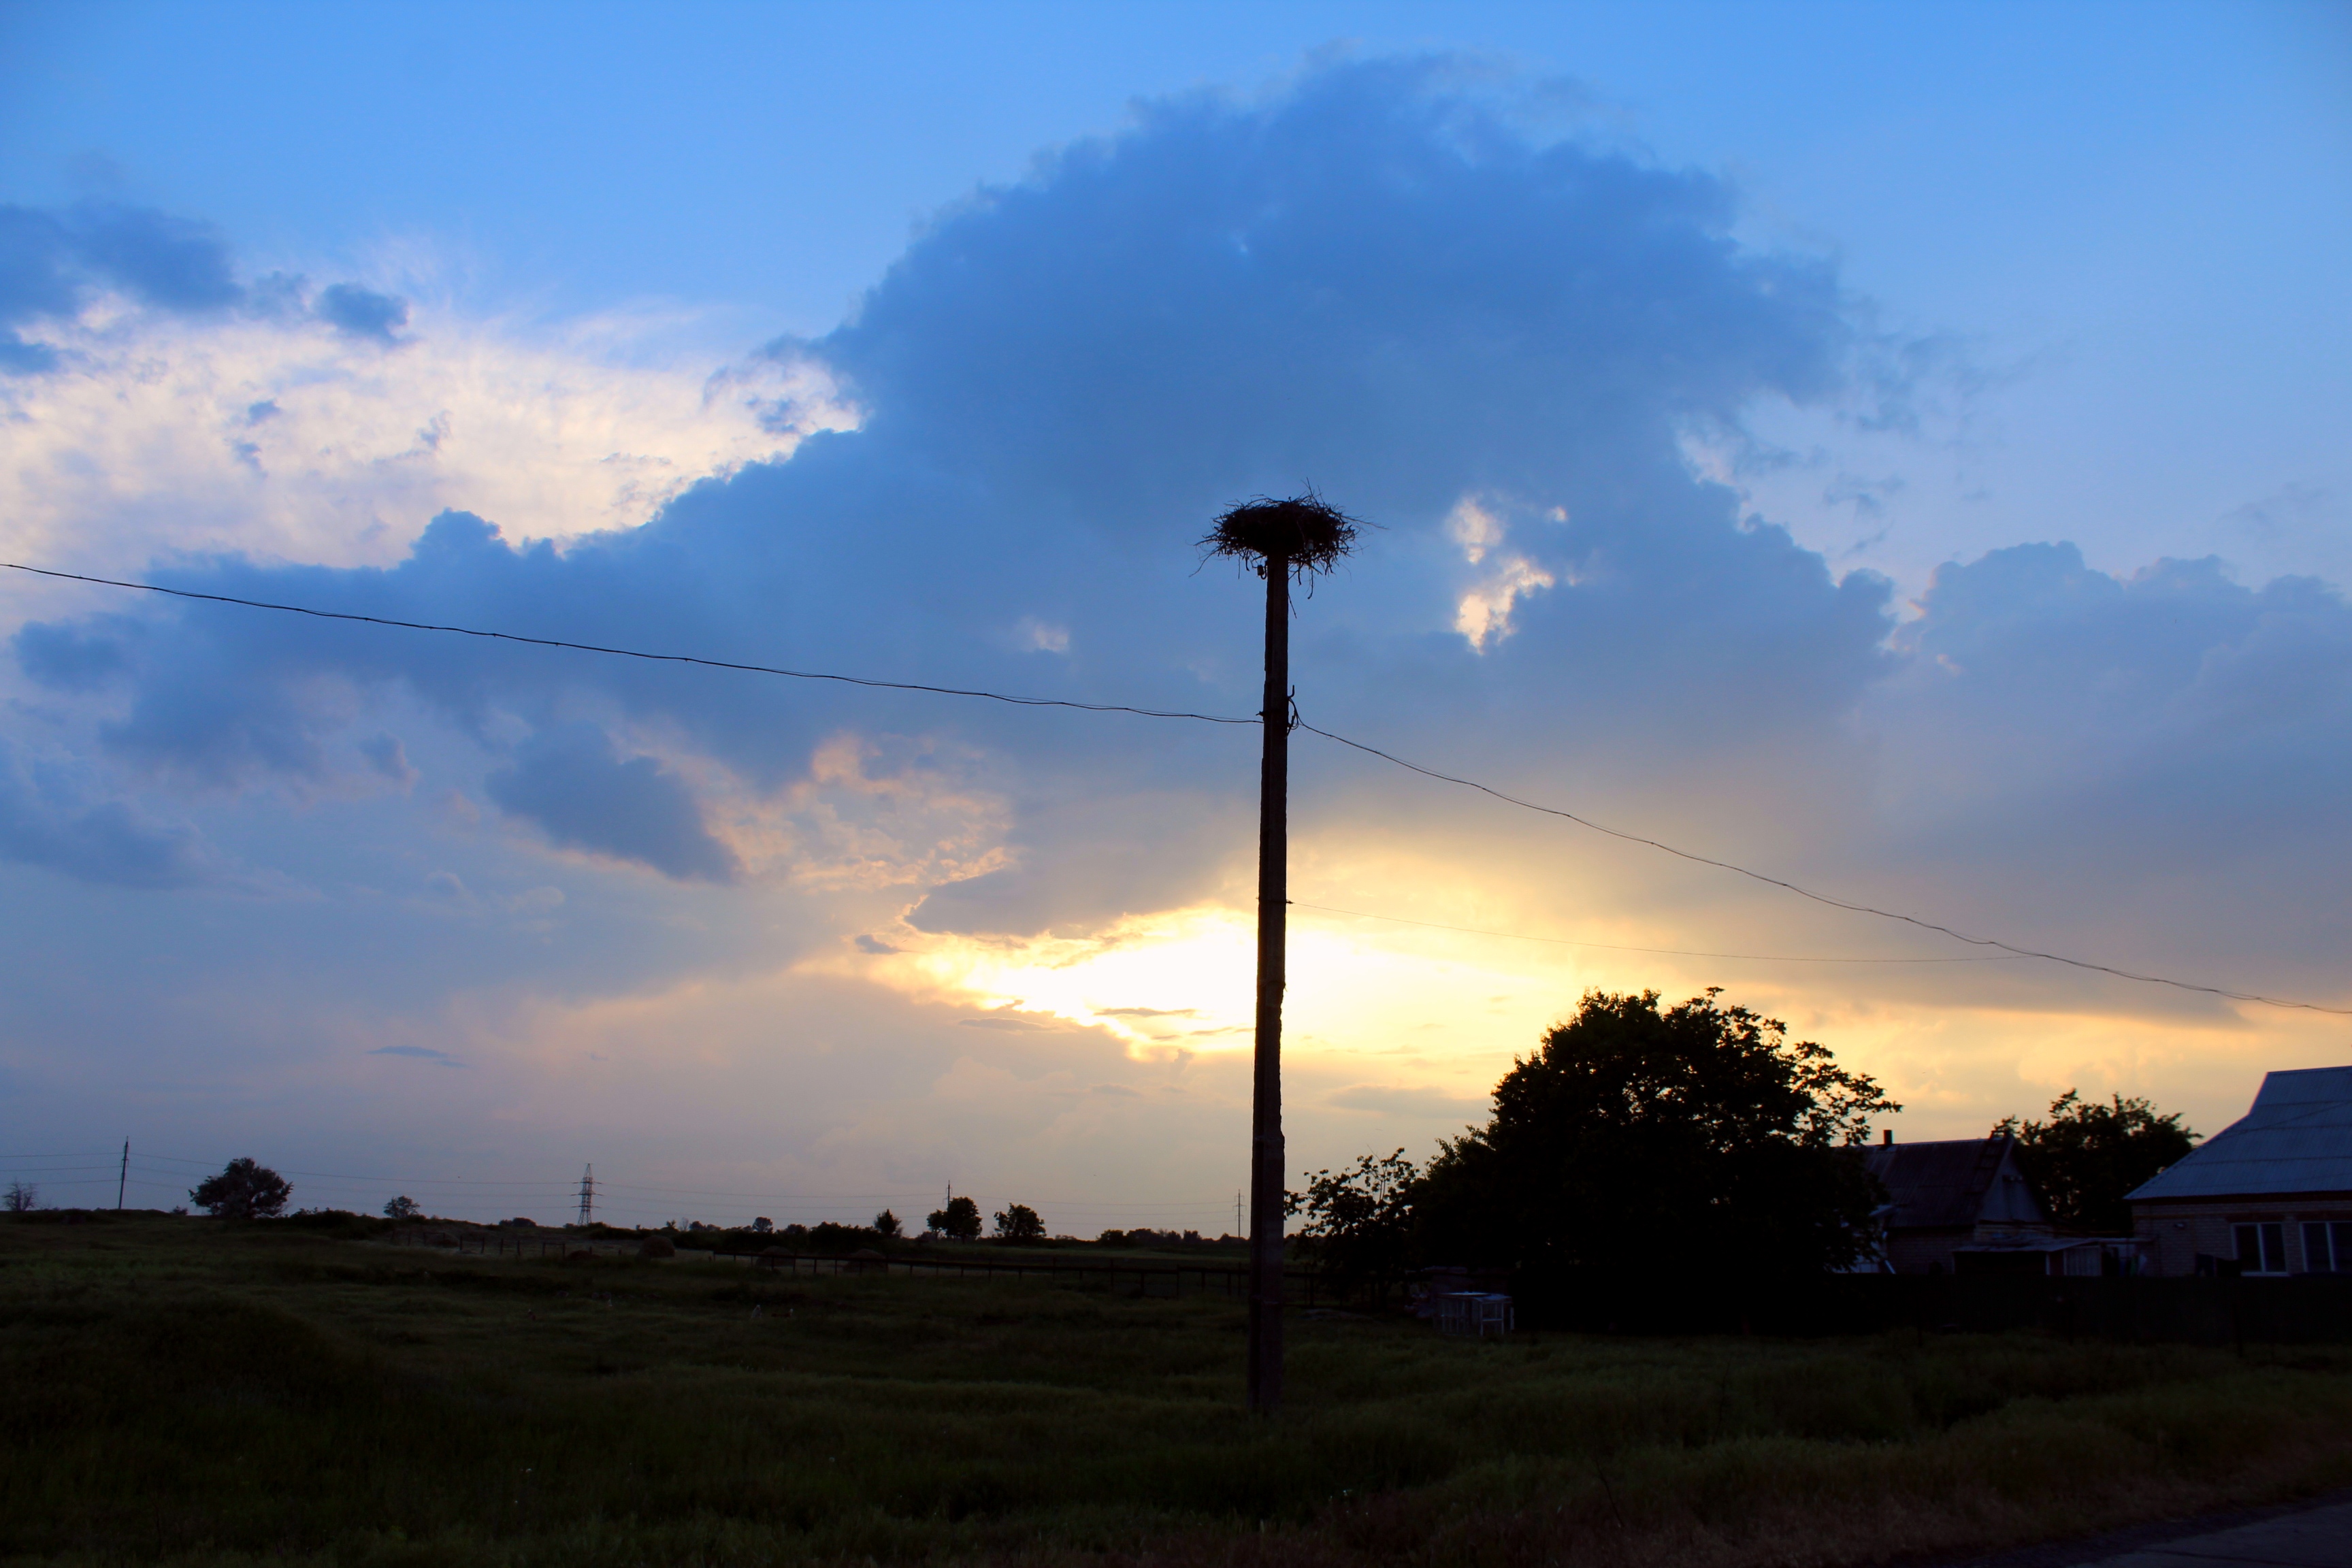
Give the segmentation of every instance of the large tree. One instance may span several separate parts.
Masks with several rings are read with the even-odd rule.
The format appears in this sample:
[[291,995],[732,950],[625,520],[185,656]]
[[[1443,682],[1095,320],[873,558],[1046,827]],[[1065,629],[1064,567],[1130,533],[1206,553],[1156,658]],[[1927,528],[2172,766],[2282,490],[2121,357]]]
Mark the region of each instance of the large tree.
[[2052,1220],[2062,1226],[2114,1235],[2129,1235],[2133,1224],[2125,1195],[2189,1152],[2199,1135],[2182,1125],[2180,1113],[2158,1114],[2149,1100],[2112,1095],[2109,1105],[2083,1100],[2072,1088],[2051,1104],[2048,1121],[2020,1122],[2015,1116],[2003,1120],[1992,1132],[2017,1138],[2020,1167],[2039,1194]]
[[976,1202],[969,1196],[950,1196],[943,1209],[929,1213],[926,1223],[929,1229],[953,1239],[967,1241],[976,1239],[982,1232],[982,1217]]
[[1872,1115],[1897,1109],[1869,1077],[1838,1068],[1825,1047],[1787,1040],[1782,1023],[1718,1000],[1715,990],[1663,1010],[1657,994],[1587,993],[1574,1016],[1548,1031],[1534,1056],[1517,1061],[1495,1089],[1491,1121],[1444,1144],[1420,1184],[1415,1207],[1418,1245],[1426,1262],[1501,1265],[1545,1272],[1582,1268],[1753,1276],[1818,1271],[1852,1263],[1865,1248],[1878,1188],[1847,1146],[1866,1142]]
[[194,1205],[221,1218],[244,1219],[276,1216],[282,1211],[291,1193],[290,1184],[277,1173],[245,1156],[231,1160],[222,1172],[207,1178],[189,1194]]

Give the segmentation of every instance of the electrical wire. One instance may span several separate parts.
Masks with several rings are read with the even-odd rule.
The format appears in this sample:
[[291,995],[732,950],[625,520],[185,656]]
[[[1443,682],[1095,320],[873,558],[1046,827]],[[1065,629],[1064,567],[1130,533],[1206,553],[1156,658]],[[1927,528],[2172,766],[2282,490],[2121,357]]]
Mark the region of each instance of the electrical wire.
[[1024,707],[1055,708],[1235,725],[1256,725],[1257,716],[1240,717],[1026,696],[744,663],[679,654],[665,654],[462,626],[415,622],[349,612],[339,612],[94,576],[0,562],[0,565],[41,576],[333,620],[348,621],[394,628],[442,633],[616,657],[880,689],[980,699]]
[[[1232,725],[1255,725],[1263,719],[1020,696],[973,689],[960,689],[623,648],[503,632],[318,609],[0,562],[1,566],[48,578],[152,593],[175,597],[402,629],[446,633],[572,651],[880,689],[987,700],[1017,706],[1115,713]],[[2142,973],[1986,937],[1972,936],[1937,921],[1836,898],[1727,861],[1688,851],[1656,839],[1611,827],[1570,811],[1528,801],[1488,785],[1408,761],[1393,753],[1303,721],[1293,709],[1292,726],[1436,781],[1469,789],[1523,809],[1565,819],[1596,832],[1774,887],[1828,907],[1911,925],[1974,946],[1996,948],[2014,957],[2039,960],[2130,981],[2282,1008],[2352,1017],[2352,1007],[2332,1006]]]
[[2011,954],[1972,956],[1916,957],[1773,955],[1669,949],[1596,942],[1467,927],[1341,909],[1290,900],[1292,907],[1351,917],[1486,937],[1616,952],[1761,962],[1830,963],[1979,963],[2023,962],[2022,955]]
[[2352,1016],[2352,1008],[2281,998],[2137,972],[2014,944],[1998,939],[1969,935],[1950,927],[1911,915],[1841,900],[1760,872],[1602,825],[1572,812],[1531,802],[1476,782],[1428,768],[1380,749],[1296,720],[1296,727],[1434,780],[1467,788],[1518,807],[1565,819],[1612,837],[1657,849],[1676,858],[1734,873],[1830,907],[1912,925],[1974,946],[1993,947],[2021,958],[2037,959],[2137,982],[2221,996],[2232,1000],[2339,1016]]

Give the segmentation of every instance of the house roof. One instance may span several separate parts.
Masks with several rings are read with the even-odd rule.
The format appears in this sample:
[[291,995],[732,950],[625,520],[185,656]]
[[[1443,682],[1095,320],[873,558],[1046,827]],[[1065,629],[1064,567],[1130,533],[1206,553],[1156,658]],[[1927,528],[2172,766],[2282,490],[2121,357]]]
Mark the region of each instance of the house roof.
[[1984,1221],[2035,1224],[2045,1218],[2014,1163],[2014,1140],[2005,1137],[1869,1146],[1863,1153],[1866,1166],[1887,1190],[1893,1205],[1882,1219],[1886,1229],[1972,1227]]
[[2352,1193],[2352,1066],[2268,1072],[2247,1115],[2208,1140],[2168,1169],[2127,1194],[2128,1202],[2142,1202],[2308,1193]]

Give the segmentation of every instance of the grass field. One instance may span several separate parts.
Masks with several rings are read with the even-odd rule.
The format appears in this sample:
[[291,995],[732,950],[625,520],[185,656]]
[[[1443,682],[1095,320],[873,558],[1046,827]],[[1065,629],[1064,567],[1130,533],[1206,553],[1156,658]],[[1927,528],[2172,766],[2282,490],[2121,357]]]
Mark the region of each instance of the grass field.
[[1273,1425],[1240,1414],[1241,1310],[1220,1299],[1139,1300],[1045,1282],[772,1278],[730,1264],[462,1261],[420,1250],[162,1215],[72,1225],[0,1220],[0,1561],[15,1563],[730,1564],[812,1562],[1826,1564],[1877,1563],[2000,1546],[2144,1519],[2307,1494],[2352,1482],[2352,1352],[2211,1351],[1912,1333],[1843,1342],[1542,1338],[1500,1345],[1446,1342],[1411,1324],[1326,1319],[1292,1324],[1289,1410]]

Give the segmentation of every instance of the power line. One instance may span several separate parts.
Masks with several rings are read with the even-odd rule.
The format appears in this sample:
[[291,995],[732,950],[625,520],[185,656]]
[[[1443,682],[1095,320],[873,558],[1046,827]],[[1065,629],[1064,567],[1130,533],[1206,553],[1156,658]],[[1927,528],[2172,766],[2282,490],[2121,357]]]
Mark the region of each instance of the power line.
[[1294,908],[1449,931],[1557,945],[1628,952],[1763,962],[1832,963],[1979,963],[2021,962],[2023,955],[1937,957],[1899,957],[1775,955],[1680,950],[1605,943],[1474,928],[1334,908],[1292,900]]
[[1112,712],[1233,725],[1256,725],[1260,719],[1015,695],[974,689],[960,689],[722,660],[680,654],[664,654],[484,629],[415,622],[349,612],[339,612],[87,575],[2,562],[2,566],[47,577],[285,613],[396,628],[444,633],[573,651],[879,689],[981,699],[1018,706],[1068,709],[1091,712]]
[[[497,631],[331,611],[93,576],[0,561],[0,566],[46,577],[309,616],[420,631],[446,633],[572,651],[887,689],[987,700],[1019,706],[1115,713],[1232,725],[1259,724],[1262,719],[1020,696],[974,689],[960,689],[608,647]],[[1292,726],[1437,781],[1470,789],[1516,806],[1571,821],[1588,829],[1766,884],[1825,906],[1907,924],[1973,945],[2131,981],[2288,1009],[2352,1016],[2352,1008],[2287,999],[2137,972],[1964,932],[1923,918],[1843,900],[1727,861],[1688,851],[1655,839],[1608,826],[1572,812],[1528,801],[1470,779],[1441,772],[1298,720],[1293,710]]]
[[1296,720],[1297,727],[1430,778],[1476,791],[1515,806],[1571,821],[1581,826],[1622,840],[1652,847],[1680,858],[1728,871],[1831,907],[1896,921],[1936,932],[1971,945],[1998,948],[2018,957],[2038,959],[2134,981],[2279,1007],[2352,1016],[2352,1009],[2280,998],[2125,970],[2117,967],[2020,946],[1998,939],[1968,935],[1953,928],[1907,914],[1840,900],[1754,870],[1605,826],[1569,811],[1528,801],[1475,781],[1438,772],[1381,750]]

